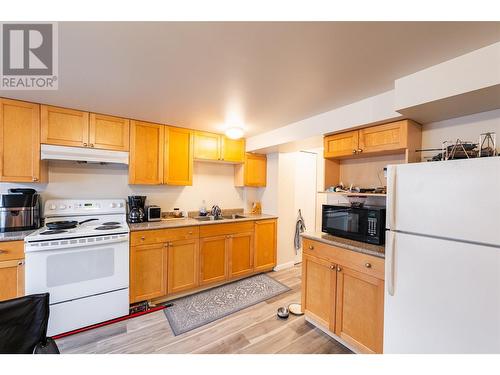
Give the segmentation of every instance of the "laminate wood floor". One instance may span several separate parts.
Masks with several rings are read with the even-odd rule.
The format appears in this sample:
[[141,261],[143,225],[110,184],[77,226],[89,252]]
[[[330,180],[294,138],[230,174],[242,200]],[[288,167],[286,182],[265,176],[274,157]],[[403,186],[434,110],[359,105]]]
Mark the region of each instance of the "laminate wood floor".
[[228,353],[266,354],[277,353],[300,354],[315,353],[320,354],[333,353],[337,354],[352,353],[348,349],[306,321],[303,316],[299,317],[291,315],[288,320],[280,320],[275,316],[278,307],[287,305],[292,302],[300,302],[301,272],[300,265],[283,271],[267,273],[272,277],[290,287],[290,291],[178,336],[174,336],[163,311],[156,312],[57,340],[61,353],[136,353],[140,354],[153,353]]

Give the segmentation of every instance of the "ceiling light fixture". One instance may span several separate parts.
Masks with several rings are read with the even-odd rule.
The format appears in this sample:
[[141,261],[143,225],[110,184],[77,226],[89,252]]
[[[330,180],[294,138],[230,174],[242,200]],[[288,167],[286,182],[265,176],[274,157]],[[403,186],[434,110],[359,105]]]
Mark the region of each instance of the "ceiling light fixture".
[[243,137],[244,133],[244,131],[243,127],[239,126],[232,126],[227,128],[226,127],[225,134],[226,136],[231,139],[238,139]]

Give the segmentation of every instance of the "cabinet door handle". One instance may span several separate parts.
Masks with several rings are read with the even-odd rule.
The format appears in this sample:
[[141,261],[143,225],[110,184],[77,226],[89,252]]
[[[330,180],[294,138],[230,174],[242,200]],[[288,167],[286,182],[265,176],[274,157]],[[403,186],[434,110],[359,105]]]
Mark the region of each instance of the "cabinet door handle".
[[0,248],[0,255],[6,253],[8,252],[5,250],[1,250]]
[[140,241],[144,241],[145,239],[145,237],[143,235],[140,239],[142,240]]
[[309,245],[308,249],[309,247],[309,250],[314,250],[314,246],[313,245]]
[[18,262],[18,266],[20,266],[24,265],[25,262],[23,260]]
[[174,247],[173,243],[171,242],[169,243],[168,244],[169,247]]
[[86,147],[88,146],[87,143],[83,143],[83,146]]
[[33,181],[35,182],[39,180],[38,179],[37,177],[33,177],[32,180]]
[[371,268],[372,267],[371,263],[365,263],[365,267],[367,268]]
[[167,244],[166,242],[164,245],[165,248],[168,248],[169,246],[168,242]]
[[361,153],[364,151],[361,149],[357,149],[357,153]]
[[330,269],[335,270],[336,266],[335,265],[331,265],[330,268]]
[[337,268],[337,272],[341,272],[342,270],[342,269],[339,265]]
[[90,147],[93,148],[94,148],[94,144],[90,144]]
[[189,231],[188,234],[191,235],[194,233],[191,231]]
[[357,150],[355,149],[353,149],[352,153],[355,154],[357,153]]

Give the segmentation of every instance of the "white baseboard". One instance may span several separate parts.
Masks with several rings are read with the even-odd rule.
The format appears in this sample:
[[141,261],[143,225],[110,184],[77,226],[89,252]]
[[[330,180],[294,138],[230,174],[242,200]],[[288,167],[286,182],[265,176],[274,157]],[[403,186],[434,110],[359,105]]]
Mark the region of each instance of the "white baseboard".
[[290,261],[290,262],[279,264],[274,267],[273,270],[276,271],[284,270],[285,269],[294,267],[295,263],[295,261]]

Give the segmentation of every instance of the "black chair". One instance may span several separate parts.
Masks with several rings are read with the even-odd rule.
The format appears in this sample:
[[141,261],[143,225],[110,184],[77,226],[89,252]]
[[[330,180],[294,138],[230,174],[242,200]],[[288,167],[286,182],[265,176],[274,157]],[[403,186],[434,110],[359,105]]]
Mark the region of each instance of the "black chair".
[[54,340],[46,337],[49,317],[49,293],[27,296],[0,302],[0,354],[59,354],[58,348]]

